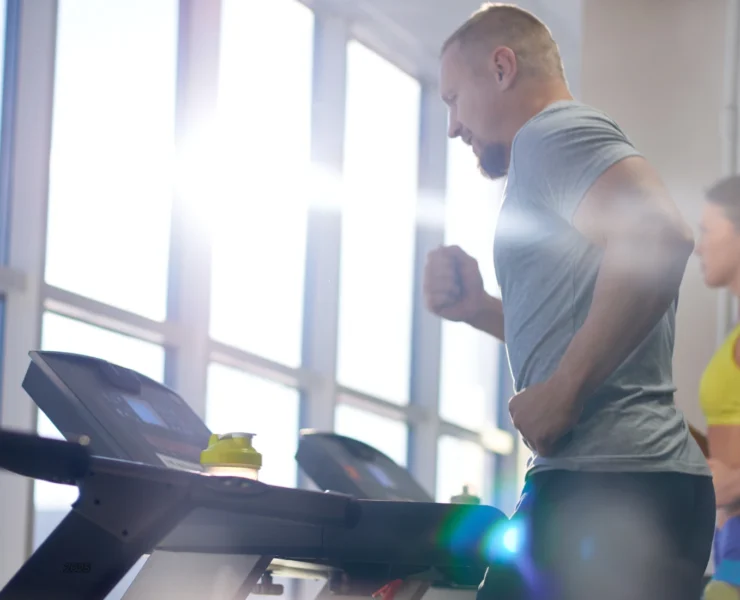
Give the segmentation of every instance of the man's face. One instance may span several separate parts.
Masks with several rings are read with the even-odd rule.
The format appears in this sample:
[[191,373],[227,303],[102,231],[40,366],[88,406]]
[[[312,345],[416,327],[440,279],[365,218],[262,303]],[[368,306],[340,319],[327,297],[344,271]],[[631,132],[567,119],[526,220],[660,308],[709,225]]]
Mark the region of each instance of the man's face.
[[470,146],[478,159],[481,172],[494,179],[506,176],[509,164],[509,143],[505,138],[503,126],[505,108],[502,97],[502,82],[498,78],[494,61],[482,56],[477,59],[459,48],[459,44],[453,43],[444,53],[441,60],[440,83],[442,97],[449,109],[449,124],[448,135],[452,138],[459,137]]

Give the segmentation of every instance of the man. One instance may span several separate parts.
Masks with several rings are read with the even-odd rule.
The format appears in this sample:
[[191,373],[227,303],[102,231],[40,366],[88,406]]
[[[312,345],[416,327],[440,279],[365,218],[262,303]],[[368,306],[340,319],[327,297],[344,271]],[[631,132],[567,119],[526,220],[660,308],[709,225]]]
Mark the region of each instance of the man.
[[441,52],[440,88],[449,109],[449,135],[470,145],[484,174],[492,178],[508,177],[494,242],[495,267],[502,293],[501,302],[485,293],[477,263],[458,247],[443,247],[428,255],[424,291],[428,308],[442,318],[464,322],[505,342],[517,394],[509,402],[511,418],[532,452],[525,486],[513,522],[521,525],[526,542],[513,564],[505,568],[495,560],[479,590],[479,598],[617,599],[622,600],[698,599],[711,545],[715,510],[711,473],[673,398],[672,359],[678,291],[694,238],[656,172],[607,115],[574,101],[568,89],[558,49],[545,25],[528,12],[511,5],[486,4],[451,36]]

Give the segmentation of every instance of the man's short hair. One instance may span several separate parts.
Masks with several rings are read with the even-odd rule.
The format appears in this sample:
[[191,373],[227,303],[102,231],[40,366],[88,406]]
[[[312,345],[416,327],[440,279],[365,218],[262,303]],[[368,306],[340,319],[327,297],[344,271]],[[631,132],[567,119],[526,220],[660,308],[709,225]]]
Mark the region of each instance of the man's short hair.
[[740,175],[731,175],[720,180],[711,186],[706,192],[706,197],[709,202],[723,208],[727,217],[734,225],[737,230],[740,231]]
[[530,12],[513,4],[488,2],[484,4],[446,40],[442,47],[441,54],[457,42],[463,50],[474,49],[493,50],[496,46],[503,45],[508,47],[515,53],[519,70],[523,73],[544,76],[554,76],[565,79],[564,71],[558,47],[549,29],[543,22]]

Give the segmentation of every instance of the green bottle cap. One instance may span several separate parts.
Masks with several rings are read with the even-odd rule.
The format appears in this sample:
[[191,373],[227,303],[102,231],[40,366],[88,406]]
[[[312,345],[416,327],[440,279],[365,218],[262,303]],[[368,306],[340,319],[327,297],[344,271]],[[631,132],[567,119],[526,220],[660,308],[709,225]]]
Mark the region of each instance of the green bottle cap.
[[222,435],[212,434],[210,438],[208,447],[201,452],[201,464],[205,466],[227,466],[252,468],[258,470],[262,465],[262,455],[253,447],[252,442],[255,434],[247,433],[230,433]]

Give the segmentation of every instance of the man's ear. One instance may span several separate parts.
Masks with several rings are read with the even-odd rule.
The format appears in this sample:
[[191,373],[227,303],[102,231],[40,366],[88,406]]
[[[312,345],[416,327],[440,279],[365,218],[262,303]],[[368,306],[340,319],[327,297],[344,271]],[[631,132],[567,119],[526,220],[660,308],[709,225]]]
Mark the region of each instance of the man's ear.
[[516,56],[511,48],[504,46],[496,47],[491,55],[491,61],[490,66],[498,82],[508,87],[514,79],[517,73],[517,65]]

